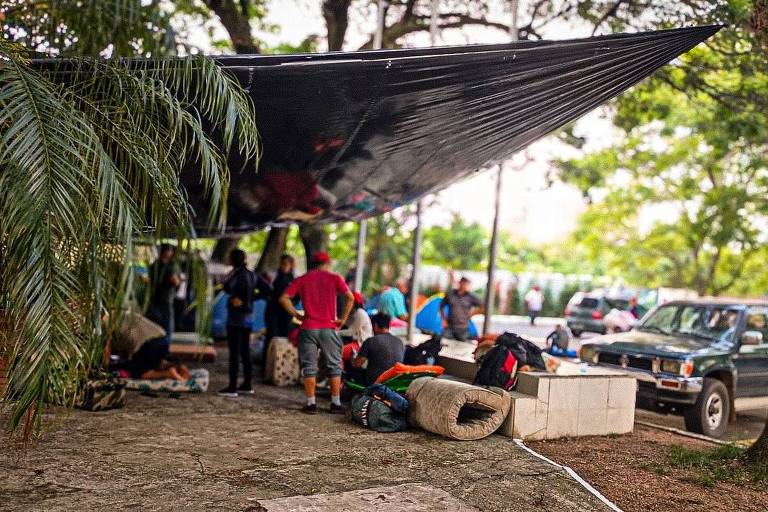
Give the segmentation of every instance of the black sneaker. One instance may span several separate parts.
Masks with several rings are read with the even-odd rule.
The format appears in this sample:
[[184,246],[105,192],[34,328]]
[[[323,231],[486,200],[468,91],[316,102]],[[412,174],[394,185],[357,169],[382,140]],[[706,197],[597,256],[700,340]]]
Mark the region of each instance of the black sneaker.
[[218,392],[218,395],[224,397],[233,398],[237,398],[238,396],[238,391],[236,388],[230,387],[226,387]]
[[335,414],[342,415],[346,414],[346,408],[342,405],[338,405],[331,403],[329,412],[331,413],[329,414]]
[[316,404],[313,404],[309,405],[305,405],[301,410],[303,413],[312,415],[317,414],[318,410]]
[[254,391],[252,387],[250,386],[241,385],[241,386],[237,388],[236,392],[239,394],[249,395],[253,395]]

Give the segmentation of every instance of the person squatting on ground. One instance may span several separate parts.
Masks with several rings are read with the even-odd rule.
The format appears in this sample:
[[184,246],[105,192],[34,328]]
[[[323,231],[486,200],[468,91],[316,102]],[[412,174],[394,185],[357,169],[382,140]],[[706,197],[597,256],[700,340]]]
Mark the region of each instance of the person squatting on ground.
[[[252,328],[253,305],[257,280],[256,275],[246,267],[246,255],[244,251],[235,248],[230,254],[230,259],[233,269],[224,279],[224,290],[229,296],[227,307],[227,332],[229,351],[229,385],[220,391],[220,395],[230,397],[236,397],[240,394],[253,394],[252,383],[252,361],[250,349],[250,336]],[[240,362],[241,360],[243,368],[243,382],[238,388],[237,384]]]
[[404,343],[389,332],[392,317],[383,313],[376,313],[372,319],[374,336],[364,341],[359,353],[353,360],[352,365],[356,368],[365,368],[365,382],[361,383],[367,386],[374,384],[381,374],[393,367],[398,362],[402,363],[404,358]]
[[565,326],[561,324],[557,324],[552,332],[546,337],[547,350],[550,354],[557,355],[561,355],[566,354],[571,340],[570,334]]
[[[285,291],[280,300],[281,305],[293,316],[302,321],[300,329],[298,348],[301,371],[307,402],[302,412],[314,415],[317,411],[315,392],[318,367],[318,349],[322,352],[328,371],[331,394],[330,413],[335,414],[342,414],[346,411],[340,402],[342,366],[342,341],[337,330],[347,322],[353,305],[354,297],[341,275],[330,271],[331,259],[325,252],[318,252],[312,256],[312,269],[292,282]],[[338,293],[345,296],[345,304],[341,315],[337,317],[336,297]],[[297,296],[301,299],[305,314],[299,315],[290,299]]]
[[110,360],[111,353],[117,354],[129,360],[116,368],[126,370],[131,378],[155,380],[160,379],[172,379],[180,381],[188,380],[191,376],[187,367],[182,364],[170,361],[169,345],[166,341],[166,334],[162,327],[138,313],[127,312],[123,317],[120,328],[110,343],[105,346],[106,360]]
[[[470,281],[467,277],[461,277],[458,288],[447,293],[440,303],[440,313],[444,328],[443,331],[443,337],[461,341],[467,341],[469,337],[469,323],[473,314],[479,311],[483,301],[469,291]],[[446,305],[448,309],[447,315],[445,311]]]
[[180,270],[175,260],[175,250],[172,245],[164,243],[160,245],[158,258],[149,266],[149,278],[151,289],[150,300],[146,312],[146,317],[157,324],[165,330],[165,343],[170,344],[175,325],[174,318],[174,297],[181,283]]

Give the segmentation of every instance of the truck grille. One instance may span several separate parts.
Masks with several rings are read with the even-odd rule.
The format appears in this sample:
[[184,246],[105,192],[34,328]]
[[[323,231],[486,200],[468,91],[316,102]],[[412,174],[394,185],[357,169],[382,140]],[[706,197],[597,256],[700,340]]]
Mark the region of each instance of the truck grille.
[[[627,355],[627,367],[653,372],[653,359],[641,356]],[[600,352],[599,355],[598,362],[618,366],[622,366],[621,362],[622,354]]]

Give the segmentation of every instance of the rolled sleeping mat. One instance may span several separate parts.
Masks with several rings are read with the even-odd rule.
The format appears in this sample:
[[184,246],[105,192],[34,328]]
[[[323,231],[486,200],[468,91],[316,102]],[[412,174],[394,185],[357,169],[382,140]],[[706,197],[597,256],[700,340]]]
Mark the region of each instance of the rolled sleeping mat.
[[414,380],[409,386],[406,395],[410,403],[408,417],[409,424],[455,440],[476,440],[484,438],[496,431],[503,423],[510,409],[511,401],[509,394],[498,388],[492,390],[454,381],[429,377],[423,377]]

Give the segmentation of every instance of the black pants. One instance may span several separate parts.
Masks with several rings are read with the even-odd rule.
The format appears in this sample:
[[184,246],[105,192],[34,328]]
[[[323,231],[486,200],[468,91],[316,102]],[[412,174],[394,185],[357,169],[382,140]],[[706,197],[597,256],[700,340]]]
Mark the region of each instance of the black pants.
[[240,360],[242,358],[243,372],[243,387],[250,387],[252,379],[252,364],[250,348],[250,337],[251,329],[247,327],[243,327],[227,326],[229,353],[229,386],[233,388],[237,387],[237,379],[239,370]]

